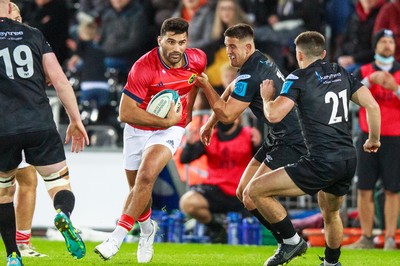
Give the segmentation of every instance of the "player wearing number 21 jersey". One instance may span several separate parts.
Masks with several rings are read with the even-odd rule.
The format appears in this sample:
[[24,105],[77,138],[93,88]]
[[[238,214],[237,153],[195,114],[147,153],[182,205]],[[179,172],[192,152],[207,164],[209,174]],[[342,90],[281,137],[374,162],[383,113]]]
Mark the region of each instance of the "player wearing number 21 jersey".
[[[355,150],[353,145],[350,127],[348,123],[348,108],[349,102],[354,92],[358,90],[363,85],[344,69],[335,64],[331,64],[321,60],[317,60],[307,68],[303,69],[299,69],[295,71],[287,77],[280,94],[287,97],[297,102],[303,124],[305,137],[309,146],[310,155],[314,158],[326,161],[346,160],[356,157]],[[328,106],[332,108],[325,108]]]

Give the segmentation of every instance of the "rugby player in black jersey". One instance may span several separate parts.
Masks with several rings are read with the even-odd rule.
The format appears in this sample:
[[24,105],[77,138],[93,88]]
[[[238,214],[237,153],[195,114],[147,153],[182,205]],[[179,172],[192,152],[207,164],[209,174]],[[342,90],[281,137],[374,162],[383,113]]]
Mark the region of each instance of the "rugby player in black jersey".
[[[289,75],[286,79],[281,89],[280,95],[274,100],[275,89],[273,80],[265,80],[260,86],[260,90],[264,103],[264,112],[268,120],[273,123],[279,123],[297,103],[305,138],[309,150],[309,154],[300,158],[298,162],[278,169],[269,173],[257,176],[250,182],[248,188],[250,196],[260,212],[280,233],[284,242],[275,254],[266,261],[266,265],[280,265],[292,259],[300,254],[302,239],[298,236],[289,219],[287,212],[283,207],[274,197],[279,196],[298,196],[306,194],[313,195],[318,193],[318,201],[324,220],[324,224],[326,245],[324,262],[320,265],[341,265],[339,261],[341,244],[343,235],[343,225],[339,215],[339,209],[346,195],[349,191],[356,167],[356,154],[348,121],[349,105],[350,100],[366,108],[368,114],[369,130],[369,135],[364,145],[364,152],[376,152],[380,146],[380,108],[367,87],[363,86],[358,80],[337,64],[322,61],[326,54],[324,37],[319,32],[303,32],[295,39],[296,49],[296,57],[300,68]],[[293,240],[295,244],[289,244],[286,240]]]
[[[284,77],[276,65],[272,62],[262,53],[255,49],[253,29],[248,24],[237,24],[227,29],[224,34],[227,55],[232,66],[239,69],[237,78],[230,84],[221,97],[214,91],[205,74],[199,77],[198,84],[203,90],[214,112],[206,123],[201,129],[201,141],[208,146],[214,128],[218,121],[228,124],[233,122],[248,106],[257,118],[267,124],[268,130],[263,145],[254,156],[248,165],[241,178],[237,191],[237,197],[243,202],[245,206],[267,229],[271,231],[279,244],[283,243],[280,234],[263,217],[258,211],[245,190],[246,186],[256,173],[265,173],[287,164],[296,162],[301,156],[307,153],[307,151],[295,108],[292,108],[286,118],[279,123],[270,123],[265,117],[263,111],[263,104],[259,86],[264,79],[272,79],[276,84],[283,85]],[[306,242],[303,247],[306,248]]]
[[72,139],[72,152],[78,152],[83,150],[85,143],[89,144],[88,136],[81,121],[75,95],[54,54],[40,31],[8,18],[11,13],[12,7],[9,0],[0,0],[0,114],[0,232],[6,248],[7,257],[7,265],[23,265],[17,248],[15,237],[16,231],[13,198],[15,190],[15,173],[22,158],[20,152],[25,151],[26,162],[34,166],[44,179],[46,187],[57,212],[54,222],[65,238],[68,251],[76,258],[82,258],[85,254],[85,246],[69,219],[74,206],[75,199],[70,186],[68,169],[65,159],[64,147],[55,125],[51,108],[45,91],[47,79],[53,84],[60,99],[66,110],[70,120],[66,135],[66,144]]

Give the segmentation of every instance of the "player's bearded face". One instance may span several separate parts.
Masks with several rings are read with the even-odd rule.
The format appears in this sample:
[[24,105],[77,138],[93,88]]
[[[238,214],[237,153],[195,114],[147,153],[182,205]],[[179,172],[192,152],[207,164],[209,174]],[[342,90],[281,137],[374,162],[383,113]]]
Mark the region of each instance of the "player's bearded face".
[[175,34],[171,32],[167,32],[167,34],[159,39],[159,41],[160,51],[163,58],[166,62],[164,62],[173,67],[181,63],[183,59],[183,55],[187,47],[187,35],[186,33],[182,34]]

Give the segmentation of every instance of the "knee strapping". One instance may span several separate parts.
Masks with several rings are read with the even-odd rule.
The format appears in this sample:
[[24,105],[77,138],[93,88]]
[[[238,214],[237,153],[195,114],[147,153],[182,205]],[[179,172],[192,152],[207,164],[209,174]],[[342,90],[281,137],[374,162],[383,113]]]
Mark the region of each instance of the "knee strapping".
[[66,166],[59,171],[48,176],[44,176],[42,177],[45,182],[46,189],[49,190],[53,188],[67,185],[70,183],[69,178],[69,174],[68,167]]
[[11,187],[15,185],[15,175],[7,177],[0,177],[0,188],[6,188]]

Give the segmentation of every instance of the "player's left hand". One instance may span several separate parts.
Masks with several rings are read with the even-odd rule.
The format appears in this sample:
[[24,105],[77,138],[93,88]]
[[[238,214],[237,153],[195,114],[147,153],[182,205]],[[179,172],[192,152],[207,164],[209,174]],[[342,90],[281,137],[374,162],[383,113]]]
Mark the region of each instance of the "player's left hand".
[[70,122],[66,132],[65,144],[68,144],[71,138],[72,138],[71,148],[71,152],[75,152],[77,153],[84,150],[84,148],[85,144],[89,146],[89,139],[86,131],[81,121],[80,121],[76,123]]
[[265,79],[260,85],[260,94],[264,101],[269,101],[273,98],[275,94],[274,82],[273,80]]
[[370,153],[376,153],[381,145],[380,141],[379,140],[375,141],[371,140],[372,139],[367,139],[364,144],[363,147],[364,151]]

